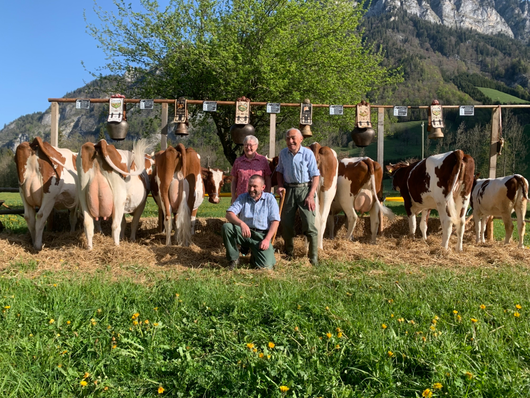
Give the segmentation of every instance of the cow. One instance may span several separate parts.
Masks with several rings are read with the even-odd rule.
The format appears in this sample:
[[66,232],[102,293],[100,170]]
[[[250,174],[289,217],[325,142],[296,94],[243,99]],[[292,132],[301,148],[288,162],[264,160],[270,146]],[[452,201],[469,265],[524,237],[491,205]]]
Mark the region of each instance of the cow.
[[231,182],[232,177],[224,173],[221,169],[217,168],[209,168],[202,167],[201,172],[204,185],[204,191],[208,196],[210,203],[215,204],[219,204],[220,200],[220,196],[221,190],[224,184]]
[[31,144],[25,141],[16,148],[15,160],[19,185],[19,190],[24,207],[24,217],[27,223],[33,245],[36,250],[41,250],[43,246],[42,240],[44,227],[47,220],[53,209],[68,209],[71,232],[74,232],[77,221],[77,212],[78,202],[77,187],[76,154],[68,149],[58,148],[44,141],[40,137],[36,137]]
[[514,229],[511,214],[515,211],[517,219],[519,238],[518,248],[524,248],[523,242],[525,231],[525,216],[527,207],[528,195],[528,182],[522,175],[514,174],[505,177],[490,179],[475,179],[471,199],[471,204],[476,233],[476,243],[484,243],[485,239],[484,235],[488,216],[501,217],[504,223],[505,229],[505,244],[509,243]]
[[338,172],[337,192],[331,206],[331,215],[328,219],[328,226],[331,238],[333,238],[334,232],[334,221],[333,216],[342,210],[346,214],[348,228],[347,233],[347,239],[352,239],[354,229],[358,219],[357,212],[363,213],[370,212],[371,236],[371,243],[375,244],[381,218],[384,215],[392,220],[394,216],[393,212],[381,203],[382,195],[382,184],[383,170],[379,163],[368,157],[343,158],[339,163]]
[[323,236],[325,231],[327,219],[330,212],[331,206],[336,194],[337,188],[338,166],[337,154],[333,149],[327,146],[321,146],[317,141],[309,146],[315,156],[318,168],[320,173],[319,184],[317,188],[316,213],[315,224],[316,222],[318,233],[318,247],[323,250]]
[[405,209],[408,217],[410,234],[414,236],[416,228],[416,215],[421,212],[420,228],[424,240],[427,238],[427,217],[431,209],[437,209],[440,218],[442,229],[442,247],[447,250],[453,223],[456,227],[457,241],[456,250],[461,252],[466,219],[465,215],[470,199],[473,186],[475,165],[474,160],[470,155],[466,155],[461,149],[454,151],[431,156],[415,163],[401,162],[395,165],[389,164],[386,168],[393,176],[393,187],[400,192],[404,200]]
[[96,144],[90,142],[84,143],[77,159],[77,167],[79,175],[79,182],[78,186],[79,200],[83,214],[84,224],[84,229],[87,239],[87,245],[89,250],[93,249],[94,220],[112,218],[112,235],[115,245],[119,245],[125,213],[133,213],[133,219],[131,226],[131,240],[135,240],[135,235],[139,220],[144,208],[147,195],[146,187],[143,182],[147,177],[139,178],[140,175],[145,174],[145,152],[147,145],[146,141],[142,140],[136,142],[133,147],[133,152],[117,149],[103,140],[101,140]]

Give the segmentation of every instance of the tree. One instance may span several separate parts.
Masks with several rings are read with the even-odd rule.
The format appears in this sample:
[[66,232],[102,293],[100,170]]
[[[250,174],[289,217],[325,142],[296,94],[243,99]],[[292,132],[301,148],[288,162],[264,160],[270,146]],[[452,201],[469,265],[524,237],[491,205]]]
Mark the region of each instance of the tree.
[[[100,70],[119,77],[120,88],[128,97],[161,98],[176,98],[182,96],[193,99],[227,100],[232,101],[244,95],[254,101],[301,103],[307,97],[314,103],[352,104],[358,102],[371,90],[401,81],[401,73],[381,66],[383,55],[381,51],[363,45],[359,23],[364,13],[362,5],[351,0],[170,0],[165,10],[160,10],[157,0],[142,0],[143,12],[136,12],[123,0],[114,0],[116,13],[104,12],[95,7],[100,24],[87,23],[88,30],[99,42],[109,57],[109,63]],[[229,129],[234,119],[234,108],[220,106],[217,112],[211,114],[226,157],[232,164],[236,157],[236,145],[231,141]],[[258,133],[267,126],[265,110],[255,108],[250,119]],[[292,125],[298,112],[281,109],[279,123],[289,120]],[[190,110],[192,121],[199,124],[202,112],[195,108]]]

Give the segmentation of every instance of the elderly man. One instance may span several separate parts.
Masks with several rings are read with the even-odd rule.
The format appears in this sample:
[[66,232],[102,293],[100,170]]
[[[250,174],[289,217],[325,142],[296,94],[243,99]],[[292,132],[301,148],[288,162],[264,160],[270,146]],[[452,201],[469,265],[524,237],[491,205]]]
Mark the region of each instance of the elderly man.
[[291,128],[286,132],[286,141],[287,147],[280,151],[279,158],[279,163],[276,169],[278,181],[278,194],[286,195],[282,215],[282,234],[285,241],[285,250],[288,260],[292,259],[294,250],[293,239],[295,235],[294,226],[296,211],[299,210],[302,221],[302,229],[309,242],[309,258],[312,265],[318,265],[318,234],[315,222],[316,206],[315,199],[320,175],[314,154],[310,149],[302,146],[303,137],[299,129]]
[[222,236],[230,269],[236,269],[239,263],[239,245],[243,248],[249,248],[251,252],[251,264],[256,267],[272,269],[275,263],[274,251],[271,241],[277,230],[280,219],[278,204],[273,194],[265,192],[265,179],[259,175],[252,175],[249,180],[247,192],[239,196],[226,212],[226,217],[229,222],[224,224],[222,228]]
[[231,173],[232,177],[231,190],[232,197],[231,202],[232,204],[240,194],[247,192],[249,178],[253,175],[257,174],[263,176],[265,180],[266,192],[271,192],[271,173],[268,161],[266,157],[257,153],[257,151],[259,142],[256,136],[249,135],[244,138],[243,145],[244,154],[235,160]]

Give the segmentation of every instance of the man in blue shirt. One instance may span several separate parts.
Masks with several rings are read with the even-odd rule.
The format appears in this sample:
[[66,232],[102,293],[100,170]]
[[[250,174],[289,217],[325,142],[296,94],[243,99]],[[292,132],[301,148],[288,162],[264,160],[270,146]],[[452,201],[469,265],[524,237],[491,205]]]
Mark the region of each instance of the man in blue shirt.
[[299,210],[302,221],[302,229],[309,242],[309,258],[312,265],[318,265],[318,232],[315,223],[316,206],[315,199],[318,186],[320,173],[318,169],[315,156],[311,149],[301,146],[303,139],[301,132],[295,128],[290,128],[286,134],[287,147],[280,151],[279,158],[279,163],[277,167],[278,193],[286,195],[282,214],[282,233],[285,243],[285,251],[289,260],[293,257],[294,246],[293,241],[295,234],[294,226],[296,211]]
[[227,211],[225,216],[229,222],[224,224],[222,228],[222,236],[230,269],[236,269],[239,262],[239,253],[238,245],[249,248],[252,254],[251,259],[251,264],[259,268],[265,268],[272,269],[275,263],[274,250],[271,240],[277,231],[280,219],[278,204],[273,194],[265,192],[265,179],[259,175],[252,175],[249,180],[247,193],[240,194]]

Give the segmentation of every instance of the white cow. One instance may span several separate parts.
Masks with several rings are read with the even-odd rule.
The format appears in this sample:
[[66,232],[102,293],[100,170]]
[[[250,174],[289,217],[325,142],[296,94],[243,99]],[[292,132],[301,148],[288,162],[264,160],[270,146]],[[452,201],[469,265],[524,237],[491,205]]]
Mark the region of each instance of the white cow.
[[124,213],[133,213],[133,221],[131,225],[131,239],[134,240],[139,219],[144,208],[147,195],[146,188],[139,176],[145,172],[145,152],[147,144],[143,139],[134,144],[133,152],[116,149],[113,145],[108,145],[104,139],[95,144],[86,142],[82,147],[77,160],[77,167],[79,175],[79,198],[84,218],[84,227],[89,250],[93,248],[94,220],[112,218],[112,235],[115,245],[119,246]]
[[475,225],[477,243],[484,243],[485,239],[484,235],[488,216],[502,217],[505,227],[505,244],[509,243],[514,229],[511,214],[515,211],[517,218],[519,237],[518,248],[524,248],[523,242],[525,231],[525,216],[527,207],[528,195],[528,181],[522,176],[517,174],[494,179],[476,179],[474,185],[472,193],[471,203]]
[[76,186],[77,182],[76,161],[76,154],[69,150],[55,147],[48,143],[42,141],[41,137],[36,137],[32,143],[25,142],[19,145],[16,150],[15,159],[19,183],[19,190],[24,207],[24,217],[28,225],[34,248],[39,251],[43,248],[42,237],[45,224],[53,209],[68,209],[70,213],[70,219],[71,232],[74,232],[77,219],[78,196]]

